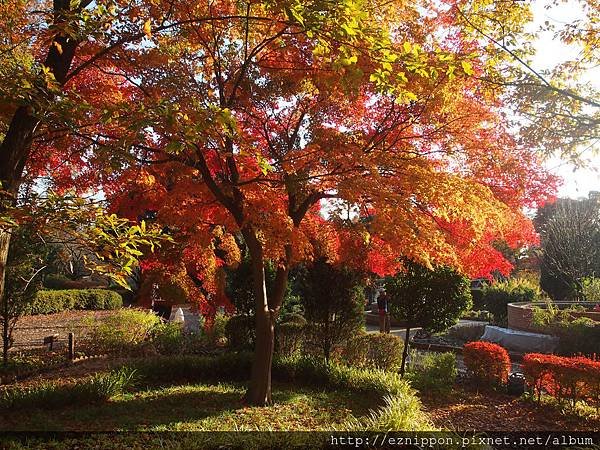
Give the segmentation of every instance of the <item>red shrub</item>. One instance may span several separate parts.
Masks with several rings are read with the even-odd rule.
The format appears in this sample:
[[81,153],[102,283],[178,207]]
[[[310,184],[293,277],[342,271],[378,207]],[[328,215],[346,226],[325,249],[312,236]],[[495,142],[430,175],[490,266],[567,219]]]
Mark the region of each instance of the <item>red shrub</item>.
[[493,343],[480,341],[465,344],[463,348],[463,353],[464,363],[475,379],[486,384],[501,384],[506,383],[511,365],[509,356],[506,350],[502,347]]
[[524,355],[523,362],[523,370],[527,381],[539,398],[543,391],[561,400],[570,400],[573,404],[578,400],[584,400],[590,403],[595,403],[597,407],[600,406],[600,361],[581,356],[571,357],[561,357],[554,355],[532,353]]

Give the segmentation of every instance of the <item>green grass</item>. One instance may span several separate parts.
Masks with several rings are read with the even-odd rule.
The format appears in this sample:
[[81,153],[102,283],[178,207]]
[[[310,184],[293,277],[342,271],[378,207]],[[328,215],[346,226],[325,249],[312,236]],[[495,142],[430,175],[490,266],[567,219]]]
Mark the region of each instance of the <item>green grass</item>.
[[221,384],[199,384],[154,388],[133,393],[125,393],[115,396],[107,403],[71,406],[51,411],[31,410],[24,412],[14,412],[1,414],[0,430],[21,431],[103,431],[124,430],[147,431],[255,431],[306,430],[329,430],[342,427],[347,422],[369,414],[369,410],[377,406],[369,396],[358,396],[347,390],[327,391],[310,388],[300,388],[285,384],[275,383],[273,393],[274,406],[267,407],[245,407],[241,400],[245,390],[245,385],[234,383]]
[[88,377],[80,379],[74,383],[62,384],[58,382],[43,382],[24,388],[16,387],[0,388],[0,414],[10,411],[38,409],[50,409],[96,402],[105,401],[117,395],[121,394],[127,389],[132,387],[135,383],[135,371],[126,367],[106,373],[98,373]]

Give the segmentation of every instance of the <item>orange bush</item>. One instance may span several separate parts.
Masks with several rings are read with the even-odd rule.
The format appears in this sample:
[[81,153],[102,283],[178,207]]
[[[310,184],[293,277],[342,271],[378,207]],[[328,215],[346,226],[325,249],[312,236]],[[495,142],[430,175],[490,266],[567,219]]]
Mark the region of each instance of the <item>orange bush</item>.
[[600,360],[582,356],[570,357],[561,357],[556,355],[531,353],[524,356],[523,361],[523,370],[528,383],[533,389],[539,400],[543,392],[555,397],[560,400],[570,400],[573,404],[578,400],[583,400],[600,407]]
[[478,381],[487,384],[494,384],[496,385],[506,383],[511,365],[509,356],[506,350],[502,347],[493,343],[480,341],[465,344],[463,348],[463,356],[465,365],[474,378]]

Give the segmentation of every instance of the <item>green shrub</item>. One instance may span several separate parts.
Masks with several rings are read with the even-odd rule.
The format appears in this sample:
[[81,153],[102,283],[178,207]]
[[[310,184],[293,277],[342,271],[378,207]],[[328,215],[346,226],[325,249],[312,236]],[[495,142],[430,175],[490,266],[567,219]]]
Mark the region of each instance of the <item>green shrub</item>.
[[573,355],[582,354],[589,355],[600,354],[600,324],[590,318],[582,317],[575,319],[570,313],[581,310],[581,306],[575,306],[570,308],[560,309],[549,302],[545,308],[533,307],[532,324],[542,332],[556,336],[560,339],[556,352],[562,355]]
[[461,319],[488,322],[492,321],[493,317],[489,311],[483,310],[469,310],[462,313],[460,317]]
[[213,320],[206,328],[206,333],[209,340],[212,344],[217,345],[215,344],[221,345],[226,342],[226,328],[227,324],[231,317],[223,312],[218,312],[215,316]]
[[301,351],[304,343],[304,334],[306,327],[306,321],[301,315],[289,315],[286,319],[291,320],[281,324],[276,327],[276,349],[278,354],[284,356],[292,356]]
[[582,282],[581,290],[584,297],[586,301],[600,303],[600,278],[585,278]]
[[254,346],[255,338],[255,319],[253,316],[243,315],[237,315],[229,318],[224,328],[224,331],[229,347],[236,350],[240,350],[252,348]]
[[94,351],[111,353],[116,352],[125,353],[136,349],[151,336],[151,332],[160,322],[160,318],[154,313],[150,311],[131,309],[123,309],[112,315],[100,320],[93,319],[87,323],[93,327],[87,339],[88,343]]
[[41,290],[36,293],[36,298],[28,309],[27,314],[50,314],[70,310],[113,310],[122,307],[122,299],[120,295],[113,291],[101,289],[84,289],[80,290]]
[[405,392],[396,395],[384,397],[384,405],[377,410],[372,412],[369,417],[355,419],[348,422],[345,428],[349,431],[364,432],[365,430],[386,432],[391,431],[408,431],[415,432],[432,430],[433,426],[429,421],[423,412],[421,403],[418,397],[411,393]]
[[529,280],[523,279],[512,279],[505,282],[496,283],[490,286],[485,287],[483,291],[483,297],[487,310],[494,316],[494,323],[503,326],[507,326],[507,304],[517,302],[531,302],[536,300],[540,296],[539,288]]
[[7,389],[0,393],[0,411],[23,409],[45,408],[50,409],[72,405],[78,405],[107,400],[122,393],[137,382],[135,370],[124,367],[117,370],[103,374],[96,374],[92,376],[71,384],[62,385],[55,382],[45,382],[32,387]]
[[342,360],[349,365],[353,367],[362,368],[368,367],[370,364],[368,357],[369,357],[369,334],[363,332],[358,334],[353,338],[348,340],[342,351]]
[[369,365],[372,367],[383,370],[392,371],[397,371],[400,367],[402,361],[403,343],[402,339],[397,336],[391,334],[377,333],[368,334],[369,347],[368,356]]
[[342,358],[350,365],[356,367],[367,367],[389,371],[398,371],[402,361],[403,343],[402,339],[392,334],[378,333],[362,333],[347,342],[342,352]]
[[419,390],[441,394],[445,394],[451,391],[457,376],[458,372],[456,361],[456,357],[453,353],[448,352],[444,353],[428,353],[419,357],[411,357],[411,370],[409,374],[409,378],[413,385]]
[[185,350],[185,337],[182,324],[174,322],[168,322],[166,323],[158,323],[151,331],[151,339],[158,353],[167,355],[183,353]]

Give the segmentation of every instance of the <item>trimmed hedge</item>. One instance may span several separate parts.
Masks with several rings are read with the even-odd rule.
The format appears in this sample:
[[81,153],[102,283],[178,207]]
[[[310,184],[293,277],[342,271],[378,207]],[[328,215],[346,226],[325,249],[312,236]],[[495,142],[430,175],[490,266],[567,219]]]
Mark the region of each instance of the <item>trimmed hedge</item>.
[[404,346],[402,339],[397,336],[386,333],[362,333],[347,342],[342,352],[342,358],[350,365],[354,367],[365,368],[372,368],[389,371],[398,371],[402,361],[402,354]]
[[466,343],[463,348],[463,356],[465,365],[476,381],[486,384],[497,385],[506,384],[508,376],[511,366],[510,358],[507,351],[502,347],[493,343],[481,341]]
[[573,357],[564,357],[548,354],[538,354],[533,353],[524,355],[522,366],[528,383],[533,389],[533,393],[537,394],[538,402],[543,391],[561,401],[567,400],[574,404],[578,400],[583,400],[600,408],[600,361],[581,356]]
[[32,315],[41,314],[49,314],[72,310],[112,310],[122,307],[122,299],[120,295],[113,291],[102,289],[83,289],[79,290],[41,290],[36,293],[36,298],[28,308],[27,313]]

